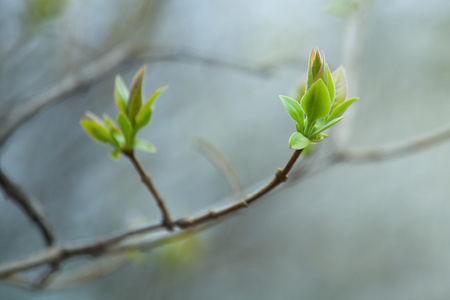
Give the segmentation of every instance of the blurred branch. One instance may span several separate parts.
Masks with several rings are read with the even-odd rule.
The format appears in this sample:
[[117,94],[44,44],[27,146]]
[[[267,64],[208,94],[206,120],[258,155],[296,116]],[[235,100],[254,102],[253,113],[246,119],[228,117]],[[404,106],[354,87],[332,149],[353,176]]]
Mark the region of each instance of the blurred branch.
[[358,149],[350,149],[337,152],[336,155],[338,161],[353,162],[361,162],[374,161],[388,159],[416,152],[430,147],[445,140],[450,139],[450,126],[446,126],[415,138],[405,141],[383,146]]
[[34,222],[40,231],[45,241],[46,245],[52,245],[54,238],[50,228],[51,227],[45,215],[42,207],[39,202],[35,200],[30,196],[26,194],[23,190],[12,182],[4,172],[0,168],[0,184],[6,196],[16,203],[26,214],[31,221]]
[[1,115],[2,123],[2,129],[0,133],[0,148],[4,144],[13,133],[24,123],[48,105],[61,98],[90,83],[115,67],[136,52],[136,48],[125,46],[120,46],[101,57],[97,60],[88,64],[75,74],[69,75],[53,87],[46,91],[28,100],[24,103],[17,104],[14,108]]
[[197,144],[199,148],[203,153],[221,172],[223,174],[229,185],[233,194],[237,196],[241,196],[243,188],[240,178],[232,164],[228,160],[213,144],[204,139],[198,139]]
[[259,77],[266,77],[271,76],[274,71],[282,65],[290,66],[291,67],[296,64],[300,64],[302,62],[292,59],[279,59],[279,60],[257,66],[246,65],[235,62],[217,59],[215,58],[197,54],[187,49],[166,49],[164,48],[157,51],[161,53],[154,53],[143,58],[148,62],[167,62],[178,61],[191,63],[196,62],[202,63],[208,65],[231,69],[236,71],[253,75]]

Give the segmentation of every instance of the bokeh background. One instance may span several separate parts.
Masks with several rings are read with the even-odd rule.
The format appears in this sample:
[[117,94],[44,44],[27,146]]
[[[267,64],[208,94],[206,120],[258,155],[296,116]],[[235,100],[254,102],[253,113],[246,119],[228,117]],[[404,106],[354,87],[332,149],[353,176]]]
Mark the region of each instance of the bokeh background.
[[[180,216],[215,206],[231,193],[227,181],[196,147],[198,137],[205,139],[217,147],[233,163],[245,187],[258,184],[286,162],[290,155],[287,142],[295,127],[278,99],[279,94],[292,95],[307,66],[307,58],[311,48],[316,46],[323,50],[332,69],[342,64],[345,56],[347,19],[341,14],[352,4],[348,1],[283,1],[117,0],[0,0],[0,112],[4,115],[9,109],[46,90],[117,46],[133,44],[142,50],[106,74],[42,111],[18,130],[1,151],[0,165],[12,179],[41,201],[53,226],[58,243],[104,235],[141,223],[159,220],[159,212],[127,160],[114,162],[108,158],[108,148],[92,143],[77,124],[85,110],[116,115],[112,94],[115,74],[120,73],[128,84],[142,64],[147,63],[146,95],[165,83],[171,86],[158,100],[152,123],[142,134],[158,148],[157,154],[139,153],[139,158],[152,177],[173,215]],[[390,160],[355,164],[341,163],[313,174],[291,186],[267,197],[237,216],[173,248],[162,248],[135,259],[132,264],[112,275],[75,288],[59,291],[28,292],[0,283],[0,299],[368,299],[450,299],[450,254],[449,141],[410,155]],[[363,47],[359,77],[349,84],[361,99],[354,105],[353,116],[337,126],[351,126],[351,136],[344,149],[357,146],[374,147],[410,138],[448,124],[450,81],[450,1],[380,0],[369,3],[362,24],[365,33],[359,41]],[[19,209],[2,194],[0,201],[0,263],[35,252],[43,247],[40,235]],[[333,143],[327,140],[318,146],[325,149]]]

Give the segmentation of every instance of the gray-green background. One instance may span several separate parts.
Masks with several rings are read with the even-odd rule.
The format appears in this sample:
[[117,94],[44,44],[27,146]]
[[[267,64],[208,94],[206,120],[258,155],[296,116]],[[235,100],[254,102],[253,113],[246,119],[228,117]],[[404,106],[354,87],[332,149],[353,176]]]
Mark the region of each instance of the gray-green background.
[[[156,154],[139,153],[139,158],[150,173],[173,214],[179,216],[215,205],[229,193],[228,185],[221,175],[196,148],[197,137],[205,138],[221,150],[235,166],[245,185],[250,186],[269,176],[288,159],[290,152],[287,142],[295,127],[278,99],[278,94],[291,94],[306,69],[309,50],[317,46],[325,52],[332,70],[342,63],[345,20],[326,13],[327,2],[290,0],[274,1],[198,0],[132,1],[67,0],[65,6],[53,16],[29,12],[33,1],[0,0],[0,110],[38,94],[116,45],[124,43],[149,46],[143,54],[127,61],[90,85],[46,109],[17,131],[1,152],[0,163],[13,180],[39,199],[45,207],[59,243],[116,232],[139,222],[158,221],[159,213],[128,161],[112,162],[108,157],[108,149],[91,142],[82,131],[78,123],[85,110],[115,115],[112,93],[115,73],[120,73],[128,84],[142,63],[149,63],[145,83],[146,95],[167,82],[171,87],[158,99],[152,125],[141,134],[159,148]],[[0,299],[346,299],[421,299],[448,299],[450,295],[450,191],[448,187],[450,159],[450,142],[444,142],[422,152],[388,161],[359,164],[339,164],[264,199],[239,215],[200,235],[184,250],[191,259],[169,265],[163,258],[164,250],[148,255],[142,264],[134,264],[108,277],[69,290],[30,293],[0,283]],[[413,137],[449,123],[450,61],[450,1],[381,0],[375,2],[367,14],[359,93],[360,100],[356,104],[352,135],[348,146],[376,146]],[[0,204],[0,262],[5,262],[42,249],[41,236],[17,207],[1,195]],[[253,68],[276,65],[267,76],[224,65],[210,64],[194,59],[155,62],[148,59],[153,53],[179,51]],[[330,146],[328,140],[319,147]]]

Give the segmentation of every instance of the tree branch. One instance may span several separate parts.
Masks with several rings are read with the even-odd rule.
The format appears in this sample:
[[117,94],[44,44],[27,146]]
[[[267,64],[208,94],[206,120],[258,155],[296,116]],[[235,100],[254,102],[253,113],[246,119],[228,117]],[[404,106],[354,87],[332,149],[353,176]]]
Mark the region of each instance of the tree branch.
[[123,152],[124,155],[129,158],[140,177],[142,182],[148,189],[155,199],[163,217],[162,221],[162,225],[169,230],[173,230],[173,226],[171,218],[168,210],[163,200],[157,191],[152,182],[150,177],[144,171],[140,164],[135,157],[134,152],[133,151],[129,152]]
[[[97,238],[95,241],[74,243],[63,246],[52,246],[40,252],[12,262],[0,265],[0,279],[17,278],[18,276],[17,272],[28,270],[46,264],[58,264],[74,256],[86,255],[97,256],[114,251],[120,251],[135,247],[139,247],[140,243],[136,243],[126,244],[126,240],[131,237],[164,229],[167,226],[163,224],[155,224],[135,229],[107,239],[101,239]],[[287,180],[287,176],[303,150],[296,150],[284,168],[278,170],[273,180],[263,187],[252,194],[224,208],[194,217],[185,217],[171,223],[172,227],[177,227],[182,230],[193,228],[205,223],[214,221],[221,217],[232,214],[237,211],[248,206],[251,203],[262,197]],[[172,233],[168,233],[170,238]],[[124,243],[120,247],[119,243]]]
[[409,140],[383,146],[358,149],[343,150],[336,153],[336,161],[355,162],[361,162],[374,161],[388,159],[416,152],[430,147],[436,144],[444,141],[450,138],[450,126],[449,125],[443,127]]
[[53,242],[54,238],[52,233],[50,224],[43,211],[43,209],[39,202],[38,202],[33,199],[28,195],[19,187],[12,182],[0,167],[0,184],[6,196],[10,198],[22,209],[31,221],[35,223],[42,235],[45,241],[46,245],[50,246]]
[[64,96],[69,94],[78,89],[89,84],[131,56],[137,49],[127,46],[120,46],[101,57],[97,60],[88,64],[75,74],[71,74],[53,87],[34,97],[28,100],[24,103],[21,103],[1,116],[2,122],[1,126],[2,130],[0,133],[0,147],[4,144],[13,133],[24,123],[44,108],[55,101]]

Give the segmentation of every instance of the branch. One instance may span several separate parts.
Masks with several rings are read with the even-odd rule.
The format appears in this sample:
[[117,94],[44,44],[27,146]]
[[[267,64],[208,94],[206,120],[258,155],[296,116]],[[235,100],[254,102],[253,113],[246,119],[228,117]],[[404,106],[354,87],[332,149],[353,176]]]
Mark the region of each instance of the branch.
[[28,195],[19,187],[12,182],[0,168],[0,184],[6,196],[10,198],[23,210],[32,222],[34,222],[42,234],[46,244],[49,246],[53,244],[54,238],[50,228],[51,228],[50,224],[47,219],[39,202],[38,202],[33,199]]
[[[122,234],[106,239],[99,239],[89,242],[81,242],[69,244],[65,246],[54,246],[40,252],[21,259],[4,264],[0,266],[0,279],[8,280],[9,277],[13,281],[19,277],[18,272],[28,270],[46,264],[58,264],[72,257],[83,255],[97,256],[115,251],[123,251],[131,248],[143,246],[150,247],[148,241],[144,242],[126,243],[130,237],[162,230],[167,226],[163,224],[157,224],[155,225],[150,225],[126,232]],[[223,216],[231,215],[262,197],[287,180],[287,176],[303,150],[296,150],[284,168],[278,170],[273,180],[252,194],[241,199],[233,204],[227,206],[216,211],[212,210],[208,213],[202,214],[196,217],[187,217],[181,218],[171,224],[173,227],[177,227],[182,230],[196,227],[209,222],[212,226],[218,223],[212,222]],[[168,233],[169,237],[174,233]]]
[[289,161],[283,169],[278,169],[276,174],[272,181],[251,195],[247,196],[233,204],[219,210],[212,210],[208,213],[203,214],[199,216],[191,218],[182,218],[174,222],[176,226],[182,229],[196,226],[203,223],[210,221],[229,214],[237,211],[243,208],[245,208],[254,201],[260,198],[275,188],[280,184],[286,181],[288,178],[287,176],[290,171],[303,150],[296,150]]
[[47,106],[62,97],[90,83],[115,67],[132,55],[137,49],[126,46],[120,46],[101,57],[97,60],[88,64],[82,68],[78,73],[69,75],[64,79],[53,87],[37,96],[30,99],[24,103],[19,104],[10,111],[1,116],[2,122],[1,126],[2,130],[0,133],[0,148],[8,139],[20,126]]
[[436,144],[444,141],[450,138],[450,126],[446,126],[409,140],[384,146],[358,149],[341,151],[335,154],[337,161],[354,162],[362,162],[382,160],[412,153],[428,148]]
[[148,189],[155,199],[163,217],[162,224],[165,227],[170,230],[173,230],[173,226],[171,218],[168,210],[163,200],[152,183],[151,178],[144,171],[139,163],[136,159],[133,151],[126,153],[128,152],[123,152],[124,155],[129,158],[139,175],[143,183]]

